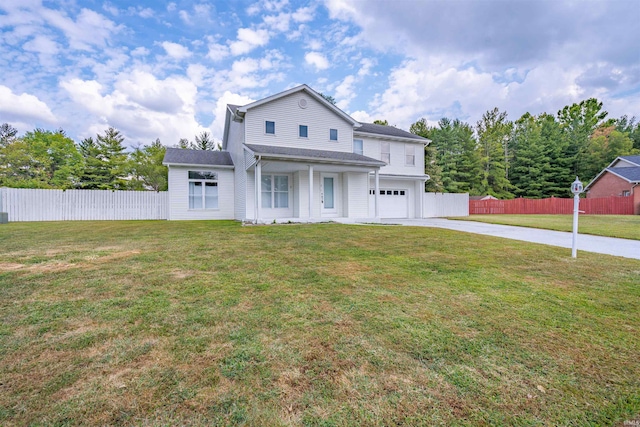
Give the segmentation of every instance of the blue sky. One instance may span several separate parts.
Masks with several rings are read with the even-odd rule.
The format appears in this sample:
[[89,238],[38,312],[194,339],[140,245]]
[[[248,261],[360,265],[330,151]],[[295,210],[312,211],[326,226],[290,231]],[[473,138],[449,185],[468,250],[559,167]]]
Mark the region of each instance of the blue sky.
[[221,137],[226,103],[244,104],[303,83],[335,98],[338,106],[358,120],[385,119],[402,129],[424,116],[433,125],[443,116],[475,123],[485,111],[497,107],[508,112],[513,121],[526,111],[555,113],[564,106],[593,96],[601,100],[612,117],[640,115],[640,31],[637,0],[583,1],[341,0],[311,1],[277,0],[257,1],[117,1],[67,0],[55,1],[21,0],[0,2],[0,122],[8,122],[23,132],[38,127],[49,129],[63,128],[76,141],[113,126],[122,131],[128,145],[146,144],[158,138],[168,146],[208,129],[218,141]]

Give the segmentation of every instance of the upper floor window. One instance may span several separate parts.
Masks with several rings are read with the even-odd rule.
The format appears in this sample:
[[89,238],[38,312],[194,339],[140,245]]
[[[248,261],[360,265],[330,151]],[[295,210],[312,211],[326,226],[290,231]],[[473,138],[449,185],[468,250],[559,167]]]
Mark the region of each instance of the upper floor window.
[[354,139],[353,142],[353,153],[363,155],[363,140],[359,139]]
[[408,166],[415,166],[415,146],[411,144],[406,144],[405,147],[405,165]]
[[265,133],[268,134],[275,134],[275,122],[271,121],[266,121],[265,124]]
[[338,139],[338,130],[336,129],[330,129],[330,140],[333,141],[337,141]]
[[382,142],[380,143],[381,153],[381,158],[380,156],[381,161],[386,162],[384,163],[390,164],[390,143],[388,142]]
[[623,190],[622,192],[622,196],[627,197],[631,196],[630,195],[630,190]]
[[299,137],[306,138],[308,137],[308,126],[304,125],[299,125]]
[[218,209],[218,176],[216,172],[206,171],[188,171],[189,185],[189,209]]

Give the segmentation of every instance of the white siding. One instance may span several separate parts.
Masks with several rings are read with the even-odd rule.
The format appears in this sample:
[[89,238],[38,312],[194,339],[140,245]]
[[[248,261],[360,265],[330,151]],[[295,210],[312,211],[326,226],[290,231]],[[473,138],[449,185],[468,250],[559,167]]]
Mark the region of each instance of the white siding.
[[[169,168],[169,181],[168,183],[170,191],[169,204],[169,219],[174,220],[192,220],[215,219],[234,219],[234,170],[206,167],[179,167],[173,166]],[[201,170],[214,171],[218,173],[218,209],[189,210],[188,170]]]
[[[381,148],[380,143],[383,141],[390,143],[390,163],[380,169],[380,174],[409,175],[420,175],[424,174],[424,144],[420,143],[403,142],[355,136],[355,138],[363,140],[363,155],[369,157],[379,160],[381,159]],[[407,166],[405,162],[405,144],[409,144],[414,146],[415,160],[414,166]]]
[[[305,93],[298,92],[248,110],[244,119],[246,135],[244,143],[253,144],[348,152],[352,152],[353,126],[328,108]],[[275,135],[265,134],[265,121],[275,121]],[[308,138],[299,138],[299,125],[308,125]],[[338,141],[330,141],[328,131],[332,128],[338,130]],[[302,98],[306,99],[307,107],[303,109],[297,103]]]
[[235,167],[234,172],[235,193],[234,200],[234,218],[241,221],[247,218],[246,214],[247,193],[246,186],[247,177],[245,167],[245,153],[243,148],[244,136],[244,124],[231,120],[229,124],[229,129],[227,145],[227,149],[231,157]]
[[469,197],[468,193],[455,194],[453,193],[424,193],[424,217],[444,217],[465,216],[469,216]]
[[92,190],[65,190],[0,188],[0,211],[8,213],[9,222],[30,221],[103,220],[123,220],[168,219],[168,192]]
[[368,206],[369,184],[368,173],[352,173],[343,173],[345,201],[344,202],[345,210],[344,215],[349,218],[365,218],[369,217]]

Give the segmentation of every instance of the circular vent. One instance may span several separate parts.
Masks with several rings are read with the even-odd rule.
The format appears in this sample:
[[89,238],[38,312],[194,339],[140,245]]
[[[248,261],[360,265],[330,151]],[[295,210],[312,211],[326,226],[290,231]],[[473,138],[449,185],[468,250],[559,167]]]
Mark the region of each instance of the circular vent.
[[305,98],[301,98],[298,103],[300,108],[305,109],[307,106],[307,100]]

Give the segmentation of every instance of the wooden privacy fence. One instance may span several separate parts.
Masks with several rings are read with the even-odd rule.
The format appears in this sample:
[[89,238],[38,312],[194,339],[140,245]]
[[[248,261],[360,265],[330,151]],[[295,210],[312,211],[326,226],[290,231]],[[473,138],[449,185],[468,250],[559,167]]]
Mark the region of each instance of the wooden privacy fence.
[[168,218],[168,192],[133,191],[89,190],[63,190],[0,188],[0,212],[7,212],[9,222],[28,221],[100,220],[159,220]]
[[424,193],[423,204],[423,217],[444,217],[469,216],[469,193]]
[[[573,199],[557,198],[552,197],[544,199],[531,199],[521,198],[509,200],[469,200],[469,214],[573,214]],[[587,214],[626,215],[634,215],[633,197],[617,197],[616,196],[603,198],[581,198],[579,210]]]

